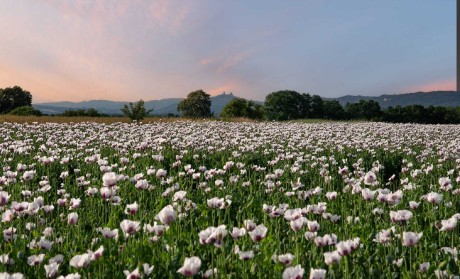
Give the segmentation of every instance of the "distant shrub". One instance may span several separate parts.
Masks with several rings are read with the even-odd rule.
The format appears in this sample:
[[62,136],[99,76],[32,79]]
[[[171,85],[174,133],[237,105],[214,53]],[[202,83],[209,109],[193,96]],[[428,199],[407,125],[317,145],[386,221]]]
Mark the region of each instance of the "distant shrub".
[[41,116],[43,115],[42,112],[36,109],[31,106],[20,106],[22,107],[18,107],[9,112],[10,115],[23,116]]
[[67,110],[61,114],[60,115],[60,116],[71,117],[105,117],[109,115],[101,113],[100,113],[95,109],[92,108],[88,109],[71,109]]
[[142,99],[136,103],[129,103],[129,107],[128,105],[124,105],[124,106],[121,110],[123,114],[127,117],[128,117],[133,121],[140,121],[142,120],[150,114],[153,110],[154,109],[146,110],[144,105],[144,101]]

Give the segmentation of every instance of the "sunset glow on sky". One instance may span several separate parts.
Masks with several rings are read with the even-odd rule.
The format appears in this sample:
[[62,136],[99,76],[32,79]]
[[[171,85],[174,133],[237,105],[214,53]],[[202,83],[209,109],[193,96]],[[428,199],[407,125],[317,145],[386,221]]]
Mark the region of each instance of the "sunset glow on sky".
[[27,1],[5,0],[0,2],[0,88],[18,85],[32,93],[35,103],[54,101],[76,101],[100,99],[130,101],[183,97],[193,90],[202,89],[213,95],[228,92],[250,99],[263,100],[268,93],[287,88],[331,98],[346,95],[376,95],[438,90],[456,90],[456,0],[432,1],[409,0],[399,1],[336,0],[276,1],[224,1],[202,0],[191,1],[103,0],[31,0]]

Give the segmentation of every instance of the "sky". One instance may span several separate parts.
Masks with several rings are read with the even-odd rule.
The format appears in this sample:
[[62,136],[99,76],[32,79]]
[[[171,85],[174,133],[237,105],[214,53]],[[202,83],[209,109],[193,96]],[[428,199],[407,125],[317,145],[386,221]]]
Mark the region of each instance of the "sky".
[[123,101],[151,100],[176,97],[184,98],[190,92],[201,89],[212,95],[231,92],[240,97],[261,101],[271,92],[286,89],[328,97],[337,97],[345,95],[377,95],[439,90],[456,90],[456,0],[450,0],[346,0],[291,0],[287,1],[263,0],[196,0],[192,1],[166,0],[22,0],[2,0],[0,6],[0,88],[18,85],[32,93],[34,103],[61,101],[77,101],[101,99]]

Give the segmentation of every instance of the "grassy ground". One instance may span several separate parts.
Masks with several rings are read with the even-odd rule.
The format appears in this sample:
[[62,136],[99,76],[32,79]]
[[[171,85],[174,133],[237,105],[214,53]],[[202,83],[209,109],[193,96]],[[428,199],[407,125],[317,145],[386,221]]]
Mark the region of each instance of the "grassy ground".
[[[35,122],[42,123],[75,123],[88,122],[103,123],[110,124],[120,122],[125,123],[129,123],[132,121],[126,117],[74,117],[52,116],[24,116],[4,115],[0,115],[0,123],[8,122],[13,123],[31,123]],[[161,117],[157,116],[148,117],[143,120],[142,123],[157,122],[172,122],[188,120],[192,120],[197,122],[206,121],[216,121],[239,122],[254,122],[255,120],[244,118],[238,118],[226,119],[218,118],[198,119],[176,118]]]
[[[0,115],[0,123],[8,122],[13,123],[30,123],[34,122],[43,123],[73,123],[90,122],[110,124],[119,122],[126,123],[131,123],[130,119],[126,117],[74,117],[52,116],[43,116],[39,117],[33,116]],[[237,122],[256,122],[258,121],[246,118],[216,118],[198,119],[176,118],[154,116],[145,118],[141,123],[158,122],[172,122],[188,120],[192,120],[197,122],[206,121],[214,121]],[[336,120],[318,119],[301,119],[289,121],[295,123],[328,123],[345,122],[349,123],[364,122],[359,120],[347,121],[342,120],[340,121]]]

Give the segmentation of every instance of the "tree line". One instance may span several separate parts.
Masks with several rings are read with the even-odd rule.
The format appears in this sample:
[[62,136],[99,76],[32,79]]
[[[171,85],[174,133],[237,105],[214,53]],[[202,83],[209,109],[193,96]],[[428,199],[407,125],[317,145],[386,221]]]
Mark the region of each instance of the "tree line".
[[[335,99],[324,99],[317,95],[311,95],[307,93],[301,93],[291,90],[282,90],[267,94],[264,104],[241,98],[236,98],[227,103],[220,114],[220,118],[246,118],[258,120],[279,121],[307,119],[355,120],[380,121],[398,123],[449,124],[460,124],[460,107],[425,106],[415,105],[390,107],[382,110],[379,103],[373,100],[361,100],[356,103],[348,103],[343,106]],[[42,116],[41,112],[32,107],[32,96],[30,92],[24,90],[20,87],[15,86],[8,88],[0,89],[0,114],[27,115]],[[189,118],[202,118],[215,117],[211,109],[211,96],[202,90],[197,90],[188,94],[186,98],[179,102],[177,109],[181,116]],[[126,105],[120,110],[123,114],[133,120],[141,120],[150,114],[153,110],[146,110],[144,106],[144,100]],[[94,109],[74,109],[63,112],[60,116],[77,117],[85,116],[90,117],[103,117],[109,115],[100,113]]]

